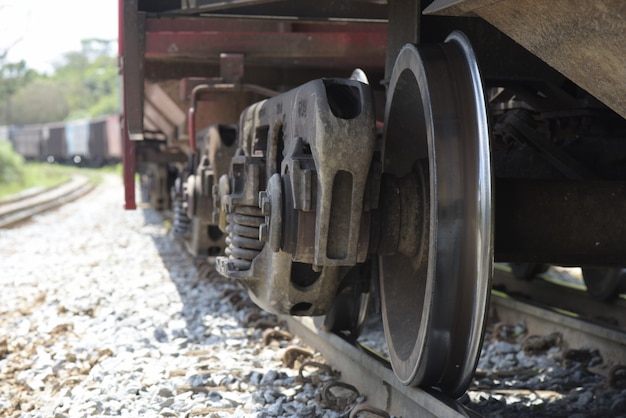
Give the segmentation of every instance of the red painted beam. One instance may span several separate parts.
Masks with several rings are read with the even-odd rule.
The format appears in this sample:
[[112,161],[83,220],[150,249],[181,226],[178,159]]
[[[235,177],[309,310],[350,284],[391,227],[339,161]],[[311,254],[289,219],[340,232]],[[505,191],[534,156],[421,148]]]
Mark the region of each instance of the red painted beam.
[[361,63],[370,67],[384,67],[387,38],[385,28],[375,27],[375,30],[363,32],[235,32],[215,32],[211,31],[193,32],[146,32],[145,58],[175,59],[180,58],[219,61],[219,53],[228,52],[244,53],[246,63],[302,65],[312,65],[322,67],[334,67],[344,63],[348,64]]

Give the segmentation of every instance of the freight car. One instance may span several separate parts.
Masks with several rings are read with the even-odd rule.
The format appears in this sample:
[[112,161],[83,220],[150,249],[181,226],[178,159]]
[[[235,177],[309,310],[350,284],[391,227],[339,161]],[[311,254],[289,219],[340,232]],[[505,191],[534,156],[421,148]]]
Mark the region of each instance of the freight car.
[[619,0],[433,0],[325,0],[313,1],[120,0],[120,60],[124,86],[124,166],[126,208],[135,208],[134,177],[138,167],[152,203],[175,210],[174,228],[187,236],[189,247],[198,255],[221,254],[215,261],[218,272],[245,285],[255,302],[269,311],[297,315],[326,315],[325,328],[356,335],[366,292],[380,298],[385,333],[394,373],[404,384],[430,386],[459,396],[470,382],[480,351],[494,261],[594,266],[626,266],[626,227],[621,220],[626,210],[626,55],[624,51],[626,3]]
[[67,159],[67,150],[65,136],[65,123],[60,122],[58,123],[51,123],[46,125],[45,130],[45,152],[43,156],[48,163],[59,162],[65,162]]
[[120,121],[119,115],[109,115],[88,120],[72,121],[10,127],[7,131],[11,133],[14,150],[28,160],[42,161],[85,165],[92,166],[101,166],[105,164],[114,164],[121,161],[122,153],[122,147]]
[[32,160],[36,161],[40,160],[44,150],[45,144],[44,133],[44,129],[43,125],[30,125],[22,127],[14,132],[12,142],[14,150],[26,160]]

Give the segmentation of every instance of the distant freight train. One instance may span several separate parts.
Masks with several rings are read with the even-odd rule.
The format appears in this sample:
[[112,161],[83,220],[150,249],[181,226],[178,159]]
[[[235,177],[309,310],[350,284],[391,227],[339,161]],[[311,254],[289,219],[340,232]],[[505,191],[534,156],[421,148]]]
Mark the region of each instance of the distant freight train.
[[86,119],[67,122],[57,122],[44,124],[4,127],[0,128],[0,140],[5,139],[10,140],[15,151],[27,160],[65,163],[94,166],[117,163],[121,161],[122,152],[121,145],[121,135],[119,115],[111,115],[90,119]]

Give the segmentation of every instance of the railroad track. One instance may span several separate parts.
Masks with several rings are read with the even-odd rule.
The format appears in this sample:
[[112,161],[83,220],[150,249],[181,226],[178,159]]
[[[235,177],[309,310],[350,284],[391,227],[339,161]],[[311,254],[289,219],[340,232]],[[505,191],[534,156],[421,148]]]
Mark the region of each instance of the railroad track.
[[94,185],[87,177],[78,175],[73,176],[71,180],[56,187],[47,189],[41,188],[30,189],[25,192],[0,200],[0,228],[4,228],[9,227],[26,220],[35,215],[59,206],[79,198],[93,189]]
[[386,411],[390,414],[399,417],[480,417],[476,413],[466,408],[455,400],[440,393],[402,385],[394,375],[389,363],[369,354],[367,350],[357,345],[352,344],[338,336],[318,329],[310,317],[297,317],[285,316],[283,318],[292,333],[299,336],[304,342],[319,351],[330,365],[340,370],[342,380],[358,386],[361,392],[367,395],[367,403],[375,407]]
[[551,269],[547,272],[537,277],[532,281],[516,279],[507,266],[497,264],[494,271],[493,287],[515,297],[536,304],[553,307],[566,313],[575,312],[577,317],[599,325],[612,325],[626,330],[626,295],[621,295],[617,298],[608,302],[600,301],[589,296],[581,280],[578,284],[572,280],[563,280],[560,276],[567,273],[559,273]]
[[612,302],[603,302],[592,298],[583,289],[561,283],[551,278],[549,273],[545,278],[538,278],[531,282],[517,279],[505,268],[497,265],[494,274],[494,285],[502,289],[506,289],[506,293],[499,291],[492,291],[491,308],[502,322],[514,323],[523,319],[529,331],[534,334],[543,335],[558,331],[573,349],[591,346],[599,350],[603,358],[614,364],[626,364],[626,298],[622,295]]
[[[368,398],[368,403],[395,416],[454,417],[475,417],[479,415],[456,401],[437,392],[404,386],[397,381],[388,363],[368,353],[368,349],[353,344],[336,335],[318,329],[311,318],[283,317],[292,332],[302,338],[305,343],[320,351],[328,363],[342,371],[342,380],[358,386]],[[608,373],[612,365],[626,364],[626,330],[602,322],[592,321],[582,315],[577,315],[560,308],[543,305],[539,302],[519,299],[500,291],[493,291],[490,303],[490,315],[499,321],[511,324],[524,323],[529,335],[548,335],[554,332],[560,333],[570,349],[588,348],[592,347],[600,352],[606,363],[595,371],[600,374]],[[611,315],[618,315],[624,304],[619,300],[610,306],[596,301],[602,308],[601,312]],[[497,284],[507,280],[520,281],[513,278],[509,270],[497,267],[494,280]],[[576,298],[589,299],[583,292],[573,292]],[[560,299],[570,303],[576,303],[561,295]],[[591,312],[588,305],[585,312]],[[539,293],[543,292],[540,284]]]

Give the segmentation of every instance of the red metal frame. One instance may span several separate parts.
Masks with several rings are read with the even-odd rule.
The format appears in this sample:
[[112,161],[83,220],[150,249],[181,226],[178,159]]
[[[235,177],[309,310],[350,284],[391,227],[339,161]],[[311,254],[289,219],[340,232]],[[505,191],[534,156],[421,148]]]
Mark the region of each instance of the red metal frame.
[[[135,198],[136,140],[143,138],[143,89],[145,62],[164,62],[185,68],[194,63],[219,64],[222,53],[229,52],[244,55],[246,65],[272,67],[279,65],[292,68],[359,68],[384,69],[387,44],[387,26],[376,24],[295,23],[239,19],[156,18],[137,11],[137,0],[118,0],[119,10],[119,54],[122,73],[129,80],[123,80],[123,104],[124,108],[123,145],[125,209],[136,208]],[[251,88],[254,92],[269,96],[262,87],[237,83],[233,85],[215,85],[205,86],[206,90],[213,91]],[[192,104],[189,110],[188,130],[191,149],[195,152],[195,101],[200,98],[192,95]],[[125,25],[128,30],[134,33],[125,33]]]

